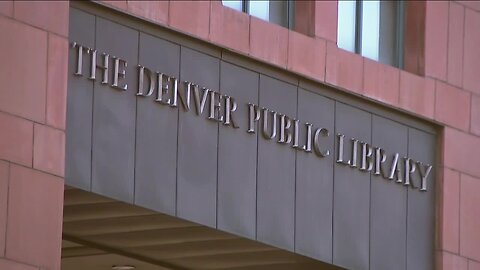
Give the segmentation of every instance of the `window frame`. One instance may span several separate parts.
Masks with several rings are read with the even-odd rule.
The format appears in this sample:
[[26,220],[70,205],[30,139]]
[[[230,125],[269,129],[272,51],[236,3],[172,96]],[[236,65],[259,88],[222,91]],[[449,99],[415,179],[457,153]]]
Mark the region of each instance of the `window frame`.
[[[272,21],[270,17],[270,13],[271,9],[269,9],[269,17],[268,22],[273,23],[292,30],[294,29],[295,21],[295,5],[294,1],[290,0],[275,1],[269,0],[263,0],[269,3],[270,6],[273,2],[278,3],[276,4],[286,2],[287,4],[286,8],[286,12],[281,15],[286,16],[286,23],[285,25]],[[250,12],[250,6],[251,0],[240,0],[242,9],[241,12],[247,13],[248,14],[256,18],[263,19],[253,15]],[[222,0],[222,5],[224,5]]]
[[[380,6],[379,19],[379,29],[378,29],[380,38],[379,43],[379,52],[378,60],[372,59],[374,61],[393,66],[398,68],[403,69],[404,65],[404,49],[405,11],[405,5],[403,1],[392,1],[395,5],[395,19],[393,23],[395,24],[395,30],[393,36],[386,37],[388,38],[395,39],[394,43],[393,59],[393,63],[388,63],[382,60],[381,62],[380,51],[386,47],[382,47],[381,38],[386,36],[381,36],[382,20],[382,5]],[[354,46],[354,50],[352,52],[363,56],[370,59],[362,54],[363,24],[363,6],[364,0],[355,0],[355,16],[354,20],[355,24]],[[379,1],[380,5],[382,4],[382,1]]]

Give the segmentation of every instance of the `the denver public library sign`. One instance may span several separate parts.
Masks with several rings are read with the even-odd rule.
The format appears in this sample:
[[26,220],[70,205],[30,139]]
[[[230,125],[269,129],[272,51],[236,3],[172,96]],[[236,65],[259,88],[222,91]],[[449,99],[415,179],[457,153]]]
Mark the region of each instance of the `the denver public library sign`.
[[[194,109],[197,115],[203,115],[208,103],[207,119],[221,123],[225,126],[239,129],[239,124],[235,119],[235,113],[238,106],[234,98],[187,81],[180,82],[177,78],[158,72],[154,72],[146,67],[138,65],[138,82],[136,96],[145,98],[153,96],[155,102],[174,108],[181,106],[186,113]],[[345,139],[345,135],[338,133],[337,138],[337,156],[336,163],[376,175],[411,188],[427,191],[427,180],[433,166],[407,157],[400,157],[399,153],[392,154],[391,162],[387,162],[387,154],[382,148],[371,145],[356,138]],[[299,120],[263,107],[248,102],[248,114],[247,133],[255,133],[256,123],[260,123],[261,133],[266,140],[275,140],[280,144],[288,145],[293,149],[314,154],[321,158],[331,155],[331,151],[322,147],[321,138],[330,136],[330,132],[327,128],[315,127],[309,123],[303,123]],[[100,71],[101,83],[126,92],[129,86],[121,81],[126,78],[127,61],[117,57],[86,47],[72,41],[72,48],[76,50],[76,69],[74,75],[83,76],[83,60],[85,56],[89,59],[89,72],[88,79],[97,81],[97,70]],[[412,174],[418,173],[422,179],[415,184]],[[345,143],[351,143],[351,149],[350,153],[345,153]],[[300,128],[304,129],[306,136],[300,139],[299,132]],[[112,82],[109,82],[109,74],[112,74]]]

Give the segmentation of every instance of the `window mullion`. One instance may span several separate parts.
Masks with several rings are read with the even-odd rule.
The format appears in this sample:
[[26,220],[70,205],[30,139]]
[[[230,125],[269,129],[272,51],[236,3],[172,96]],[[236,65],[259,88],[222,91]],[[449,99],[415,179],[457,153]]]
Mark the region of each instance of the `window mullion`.
[[405,15],[404,9],[405,7],[403,1],[398,1],[397,3],[396,30],[396,61],[395,65],[400,68],[403,68],[404,46],[404,13]]
[[243,12],[247,13],[248,15],[249,11],[249,0],[242,0],[242,8]]
[[362,34],[362,23],[363,5],[362,1],[356,1],[355,24],[355,53],[360,54],[361,54]]

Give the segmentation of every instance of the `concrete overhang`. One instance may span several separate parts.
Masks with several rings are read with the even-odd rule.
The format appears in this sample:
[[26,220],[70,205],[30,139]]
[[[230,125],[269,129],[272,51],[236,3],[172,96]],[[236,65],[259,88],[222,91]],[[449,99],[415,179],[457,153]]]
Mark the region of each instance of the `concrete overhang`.
[[134,266],[136,270],[217,269],[251,270],[314,269],[334,270],[343,268],[335,266],[255,241],[174,217],[163,214],[137,206],[118,201],[89,192],[67,186],[65,190],[62,256],[62,270],[69,270],[85,269],[94,270],[110,270],[114,266]]

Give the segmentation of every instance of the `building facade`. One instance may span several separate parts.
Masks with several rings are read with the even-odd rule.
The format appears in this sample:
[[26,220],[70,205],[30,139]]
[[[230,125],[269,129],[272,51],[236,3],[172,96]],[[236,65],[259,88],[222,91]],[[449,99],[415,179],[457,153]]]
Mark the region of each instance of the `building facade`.
[[[267,22],[249,9],[234,10],[217,1],[103,1],[90,3],[6,1],[0,3],[0,80],[3,84],[0,93],[0,269],[75,269],[61,252],[67,250],[66,241],[102,249],[128,257],[130,251],[139,262],[143,259],[164,269],[193,269],[205,261],[167,259],[156,261],[144,254],[107,244],[106,232],[87,238],[76,225],[96,215],[105,218],[113,212],[98,205],[82,214],[79,191],[106,196],[104,207],[114,199],[148,209],[209,227],[218,238],[217,229],[326,263],[320,267],[311,262],[275,269],[314,269],[337,266],[352,269],[480,269],[480,168],[475,154],[480,151],[480,3],[473,1],[406,2],[403,7],[403,47],[400,62],[382,64],[358,48],[340,49],[341,3],[334,1],[293,2],[292,21]],[[235,260],[230,258],[222,269],[254,269],[227,267]],[[293,255],[273,252],[273,258]],[[383,162],[393,164],[383,172]],[[387,39],[379,33],[380,46]],[[162,182],[140,179],[156,179],[158,172]]]

